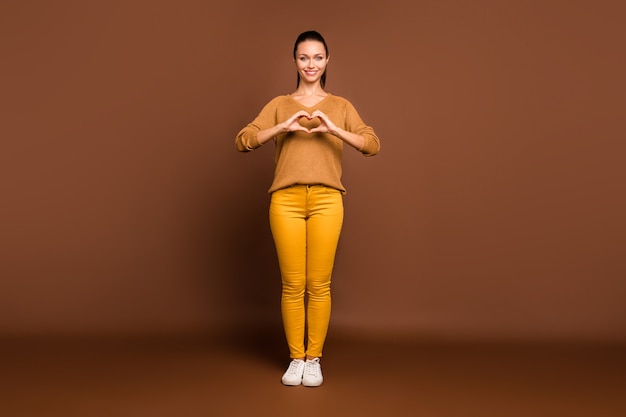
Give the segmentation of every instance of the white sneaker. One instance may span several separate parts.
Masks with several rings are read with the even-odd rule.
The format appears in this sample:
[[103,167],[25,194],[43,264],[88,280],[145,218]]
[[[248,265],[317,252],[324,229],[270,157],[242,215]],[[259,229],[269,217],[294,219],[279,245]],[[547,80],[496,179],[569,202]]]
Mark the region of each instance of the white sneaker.
[[321,371],[320,358],[315,358],[310,360],[306,360],[304,370],[302,381],[302,385],[309,387],[317,387],[321,385],[323,381],[323,377]]
[[291,361],[287,370],[282,377],[282,384],[289,386],[295,386],[301,384],[305,367],[305,362],[299,359],[295,359]]

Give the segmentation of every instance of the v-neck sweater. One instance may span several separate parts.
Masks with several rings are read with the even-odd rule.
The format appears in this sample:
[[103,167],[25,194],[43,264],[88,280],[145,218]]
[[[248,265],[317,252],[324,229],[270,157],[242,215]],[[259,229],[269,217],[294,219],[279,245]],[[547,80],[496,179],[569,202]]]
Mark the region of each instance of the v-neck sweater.
[[[341,181],[342,169],[343,141],[332,134],[316,132],[295,131],[280,134],[273,138],[275,145],[275,169],[273,181],[268,191],[269,193],[295,185],[324,185],[346,193],[346,189]],[[311,114],[318,109],[329,117],[334,124],[342,129],[364,136],[364,145],[359,151],[366,156],[376,155],[380,148],[380,141],[372,127],[365,124],[352,104],[345,98],[329,94],[313,106],[306,106],[288,95],[277,96],[266,104],[257,117],[239,132],[235,140],[237,151],[248,152],[261,147],[257,137],[258,132],[275,126],[283,122],[299,111],[304,110]],[[309,120],[303,117],[299,122],[307,128],[312,128],[319,124],[319,119]]]

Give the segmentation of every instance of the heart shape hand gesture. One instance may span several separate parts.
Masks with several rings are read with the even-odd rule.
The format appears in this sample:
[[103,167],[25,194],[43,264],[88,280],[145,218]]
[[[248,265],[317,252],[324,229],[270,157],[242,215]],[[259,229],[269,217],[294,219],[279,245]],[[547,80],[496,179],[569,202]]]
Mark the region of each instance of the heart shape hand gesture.
[[284,128],[287,132],[302,131],[309,133],[332,133],[336,131],[336,127],[324,113],[319,110],[317,110],[310,114],[302,109],[283,123]]

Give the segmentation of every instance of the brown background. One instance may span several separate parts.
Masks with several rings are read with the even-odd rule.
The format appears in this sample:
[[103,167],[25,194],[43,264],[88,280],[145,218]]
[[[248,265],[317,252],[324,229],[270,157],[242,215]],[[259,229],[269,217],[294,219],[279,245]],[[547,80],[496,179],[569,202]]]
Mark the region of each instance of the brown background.
[[211,332],[230,326],[279,325],[279,278],[266,215],[273,160],[272,145],[246,155],[234,151],[234,136],[273,96],[293,91],[295,76],[290,54],[297,33],[310,29],[322,31],[330,46],[327,90],[350,99],[382,138],[382,153],[371,159],[345,152],[346,220],[334,276],[334,308],[331,331],[396,332],[422,337],[587,340],[626,341],[624,116],[626,108],[623,8],[617,1],[387,1],[383,2],[199,1],[4,1],[0,5],[1,91],[0,334],[113,334]]

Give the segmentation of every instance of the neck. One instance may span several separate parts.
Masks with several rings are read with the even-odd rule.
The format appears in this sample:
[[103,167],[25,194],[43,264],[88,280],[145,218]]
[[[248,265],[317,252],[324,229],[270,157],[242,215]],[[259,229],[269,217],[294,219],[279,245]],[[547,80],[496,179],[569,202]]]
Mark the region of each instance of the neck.
[[300,84],[296,90],[295,94],[309,96],[322,95],[326,94],[322,88],[319,82],[311,84],[304,83],[301,79]]

